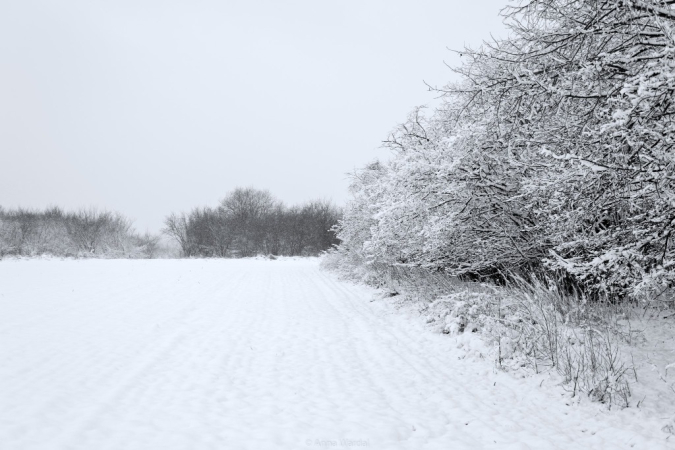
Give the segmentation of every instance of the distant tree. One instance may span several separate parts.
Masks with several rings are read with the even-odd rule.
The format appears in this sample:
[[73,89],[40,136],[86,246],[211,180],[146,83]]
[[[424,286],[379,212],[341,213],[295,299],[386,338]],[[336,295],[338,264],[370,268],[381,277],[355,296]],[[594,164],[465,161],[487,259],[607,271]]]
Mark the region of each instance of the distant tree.
[[269,228],[266,219],[275,209],[278,203],[273,197],[269,191],[259,190],[252,188],[237,188],[221,201],[219,211],[228,219],[230,227],[235,231],[235,246],[240,256],[251,256],[266,250],[265,243]]
[[206,208],[195,208],[187,215],[170,214],[165,221],[165,233],[173,238],[181,247],[185,256],[197,255],[206,257],[251,256],[259,254],[286,255],[317,254],[338,242],[333,228],[340,216],[340,210],[327,201],[313,201],[303,206],[287,207],[268,191],[251,188],[237,188],[222,199],[216,209]]
[[172,212],[170,215],[166,217],[164,224],[165,226],[162,231],[165,234],[176,241],[180,247],[183,255],[187,257],[192,256],[194,247],[188,233],[189,228],[188,223],[188,218],[184,213],[179,215]]
[[342,214],[340,210],[329,201],[323,200],[317,200],[306,204],[303,208],[303,213],[307,218],[308,223],[307,227],[310,231],[310,244],[314,253],[331,248],[339,242],[332,227],[338,222]]
[[94,208],[88,209],[82,209],[75,213],[71,213],[67,218],[65,222],[66,228],[71,240],[75,243],[79,250],[93,254],[101,250],[123,250],[123,238],[128,232],[131,224],[122,216],[105,211],[101,213]]
[[56,206],[42,210],[32,210],[21,208],[10,210],[0,210],[0,256],[5,254],[28,255],[49,254],[67,256],[85,255],[89,256],[94,255],[110,257],[121,256],[135,257],[144,254],[141,248],[149,249],[155,238],[148,234],[144,237],[137,236],[132,229],[131,222],[121,214],[107,211],[100,212],[92,208],[66,213]]

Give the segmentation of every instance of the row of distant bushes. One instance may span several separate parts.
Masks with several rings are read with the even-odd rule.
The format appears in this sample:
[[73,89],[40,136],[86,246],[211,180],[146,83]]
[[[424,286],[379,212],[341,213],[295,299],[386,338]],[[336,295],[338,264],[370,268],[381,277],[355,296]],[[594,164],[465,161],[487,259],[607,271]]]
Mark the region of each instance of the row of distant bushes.
[[260,254],[292,256],[297,255],[316,255],[336,245],[338,241],[333,228],[341,216],[341,210],[329,202],[320,200],[311,201],[302,205],[289,207],[274,197],[269,191],[250,188],[238,188],[231,192],[214,208],[209,207],[195,208],[189,213],[172,214],[166,218],[164,232],[179,244],[183,256],[222,257],[246,257]]
[[215,207],[195,208],[188,213],[171,213],[165,220],[165,227],[162,232],[170,242],[163,241],[159,235],[137,233],[128,218],[119,213],[98,210],[94,208],[66,211],[56,207],[39,210],[19,208],[15,209],[0,208],[0,256],[24,256],[49,255],[71,257],[150,258],[177,256],[190,257],[245,257],[259,255],[316,255],[338,243],[333,229],[341,215],[341,210],[327,201],[318,200],[290,207],[273,197],[270,192],[251,188],[238,188],[231,192]]
[[58,256],[67,256],[152,258],[158,256],[160,248],[159,237],[149,234],[140,235],[133,230],[131,221],[119,213],[97,210],[93,208],[67,212],[57,207],[40,210],[22,209],[4,209],[0,206],[0,257],[8,255],[23,256],[31,256],[47,254]]

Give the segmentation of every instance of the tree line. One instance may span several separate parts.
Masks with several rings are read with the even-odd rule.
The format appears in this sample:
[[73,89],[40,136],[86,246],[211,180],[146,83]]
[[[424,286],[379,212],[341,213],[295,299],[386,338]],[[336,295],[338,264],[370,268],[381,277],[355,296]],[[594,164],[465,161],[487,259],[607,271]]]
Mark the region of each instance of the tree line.
[[221,257],[246,257],[260,254],[271,255],[316,255],[333,247],[339,242],[333,229],[341,215],[341,210],[328,201],[316,200],[297,206],[289,207],[274,197],[269,191],[250,188],[238,188],[225,196],[216,207],[195,208],[188,213],[172,213],[166,218],[163,232],[177,242],[184,256]]
[[463,64],[453,69],[461,80],[435,90],[444,98],[441,106],[432,111],[418,107],[384,142],[393,154],[388,162],[374,162],[353,174],[352,198],[337,229],[341,255],[346,266],[365,268],[372,263],[421,266],[466,278],[501,280],[510,273],[556,278],[589,295],[611,299],[656,295],[674,284],[675,253],[672,234],[675,223],[675,13],[671,0],[525,0],[501,11],[510,36],[459,51]]
[[143,235],[138,234],[133,230],[131,221],[119,213],[98,210],[94,208],[66,212],[57,207],[38,210],[20,208],[14,209],[5,209],[0,206],[0,257],[7,255],[28,256],[47,254],[58,256],[119,257],[148,258],[156,257],[159,248],[159,237],[147,233]]
[[0,206],[0,256],[33,256],[45,254],[69,257],[150,258],[173,256],[196,257],[248,257],[258,255],[316,255],[333,247],[339,242],[333,229],[343,212],[329,201],[317,200],[308,202],[302,205],[289,207],[274,197],[269,191],[250,188],[238,188],[231,192],[215,207],[195,208],[188,213],[173,213],[166,217],[162,233],[177,245],[178,250],[163,243],[161,236],[149,233],[140,234],[135,231],[130,220],[120,213],[87,208],[67,212],[58,207],[50,207],[43,210],[22,208],[6,209]]

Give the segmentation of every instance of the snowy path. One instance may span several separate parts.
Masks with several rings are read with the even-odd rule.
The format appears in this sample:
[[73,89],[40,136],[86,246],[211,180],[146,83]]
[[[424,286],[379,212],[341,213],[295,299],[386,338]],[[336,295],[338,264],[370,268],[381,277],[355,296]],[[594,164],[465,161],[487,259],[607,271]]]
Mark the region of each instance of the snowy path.
[[594,408],[567,407],[562,400],[501,373],[494,373],[489,362],[459,360],[450,337],[435,334],[369,300],[373,293],[367,289],[336,281],[332,275],[320,271],[316,260],[164,261],[37,261],[0,261],[0,449],[85,449],[89,450],[118,449],[253,449],[370,448],[374,449],[587,448],[671,448],[664,434],[634,424],[625,430],[626,416],[608,416]]

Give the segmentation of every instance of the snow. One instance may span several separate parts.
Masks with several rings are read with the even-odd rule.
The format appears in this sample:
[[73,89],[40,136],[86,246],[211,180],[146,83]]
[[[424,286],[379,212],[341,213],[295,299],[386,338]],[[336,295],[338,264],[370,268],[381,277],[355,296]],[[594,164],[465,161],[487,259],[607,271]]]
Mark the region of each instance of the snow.
[[375,291],[340,281],[319,269],[317,259],[243,260],[25,260],[0,262],[0,446],[3,450],[34,449],[298,449],[323,448],[421,449],[674,448],[675,441],[659,430],[662,423],[634,412],[607,412],[597,405],[569,403],[551,380],[518,379],[497,370],[473,335],[453,337],[433,332],[413,316],[394,309],[386,299],[373,300]]
[[[675,334],[675,322],[669,317],[664,320],[664,316],[668,316],[668,312],[650,311],[641,310],[641,314],[634,314],[629,327],[637,331],[636,340],[632,346],[624,345],[623,353],[630,356],[630,360],[634,369],[628,372],[635,374],[634,381],[630,375],[630,387],[634,401],[638,402],[645,415],[652,417],[661,421],[663,430],[675,435],[675,372],[669,369],[675,366]],[[675,439],[674,435],[671,440]]]

